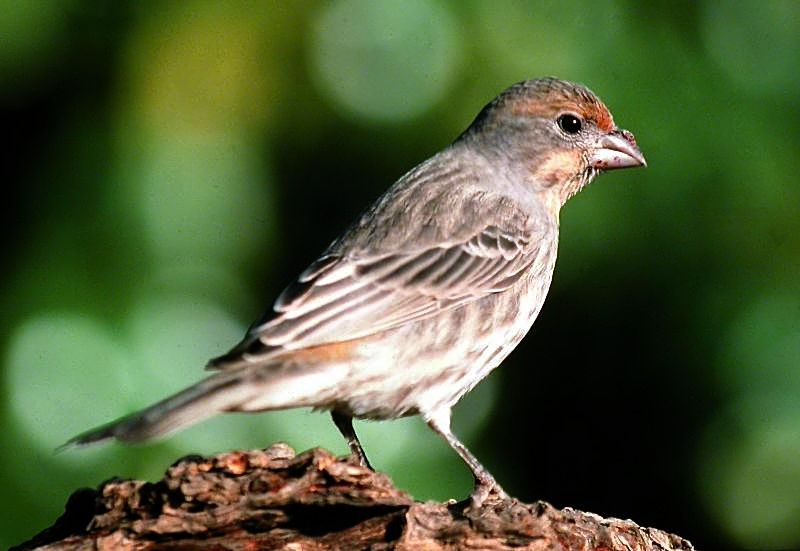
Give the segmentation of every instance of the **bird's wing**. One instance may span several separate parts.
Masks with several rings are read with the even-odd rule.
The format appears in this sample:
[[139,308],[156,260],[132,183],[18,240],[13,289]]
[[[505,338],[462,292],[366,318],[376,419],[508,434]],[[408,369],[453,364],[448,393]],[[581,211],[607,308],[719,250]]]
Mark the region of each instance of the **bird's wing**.
[[538,258],[544,229],[513,227],[499,222],[481,227],[461,242],[427,247],[416,251],[364,256],[324,255],[303,272],[278,298],[271,312],[251,328],[246,338],[227,354],[209,362],[209,368],[220,369],[258,361],[282,352],[357,339],[415,321],[489,294],[506,290],[518,280]]
[[357,339],[415,321],[492,293],[500,292],[512,286],[537,259],[542,236],[533,231],[508,230],[492,225],[483,228],[468,239],[459,243],[431,247],[412,252],[401,252],[363,258],[352,258],[330,254],[322,257],[306,269],[278,298],[271,312],[251,328],[246,338],[229,353],[209,362],[209,368],[218,369],[260,361],[280,352]]
[[[541,259],[540,249],[553,227],[505,195],[470,188],[469,183],[478,179],[460,172],[447,176],[447,185],[414,187],[419,182],[430,181],[431,173],[423,164],[423,170],[413,171],[402,180],[403,186],[393,188],[320,258],[312,264],[279,296],[270,312],[250,328],[244,340],[226,354],[210,361],[207,368],[220,369],[265,361],[289,351],[344,342],[379,333],[509,288],[526,273],[532,264]],[[443,215],[440,211],[456,204],[459,211]],[[457,179],[463,177],[463,185],[452,185]]]

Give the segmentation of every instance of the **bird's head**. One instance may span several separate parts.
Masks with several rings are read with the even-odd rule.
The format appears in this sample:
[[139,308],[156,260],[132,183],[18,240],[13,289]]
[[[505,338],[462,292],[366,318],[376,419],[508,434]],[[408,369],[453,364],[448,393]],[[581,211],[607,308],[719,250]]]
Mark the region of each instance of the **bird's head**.
[[543,78],[520,82],[505,90],[484,108],[461,139],[480,142],[483,149],[508,158],[516,165],[524,167],[533,185],[555,203],[557,209],[583,187],[600,171],[647,165],[631,133],[616,126],[608,109],[591,91],[582,86],[553,78]]

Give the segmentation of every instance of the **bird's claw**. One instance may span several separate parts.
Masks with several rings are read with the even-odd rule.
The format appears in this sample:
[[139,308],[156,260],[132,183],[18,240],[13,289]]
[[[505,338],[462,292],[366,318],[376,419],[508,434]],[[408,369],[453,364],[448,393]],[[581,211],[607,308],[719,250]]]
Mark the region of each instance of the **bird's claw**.
[[488,483],[477,481],[469,499],[468,508],[474,510],[480,509],[487,502],[502,502],[514,499],[508,494],[495,482]]

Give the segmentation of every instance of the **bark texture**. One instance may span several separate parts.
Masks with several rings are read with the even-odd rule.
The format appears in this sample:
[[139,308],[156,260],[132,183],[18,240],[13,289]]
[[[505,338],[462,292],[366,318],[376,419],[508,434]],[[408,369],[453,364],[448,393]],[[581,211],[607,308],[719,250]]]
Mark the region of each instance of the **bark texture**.
[[660,530],[641,527],[629,520],[609,519],[567,508],[559,510],[544,502],[525,504],[514,501],[489,500],[478,510],[469,510],[464,503],[416,503],[410,495],[396,489],[386,475],[369,471],[346,458],[337,458],[325,450],[315,449],[298,455],[286,445],[278,444],[265,450],[239,451],[209,457],[189,456],[173,464],[159,482],[113,479],[94,489],[77,490],[68,500],[65,512],[54,525],[15,549],[257,550],[262,549],[317,550],[340,549],[400,550],[508,549],[597,551],[694,550],[687,540]]

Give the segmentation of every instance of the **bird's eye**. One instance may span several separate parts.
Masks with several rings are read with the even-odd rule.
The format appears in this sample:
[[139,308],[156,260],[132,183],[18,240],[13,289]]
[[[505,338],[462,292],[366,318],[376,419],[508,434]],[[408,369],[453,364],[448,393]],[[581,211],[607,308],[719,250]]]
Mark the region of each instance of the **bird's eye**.
[[557,119],[557,123],[560,128],[565,132],[569,134],[577,134],[582,128],[582,123],[581,119],[574,115],[570,114],[561,114]]

